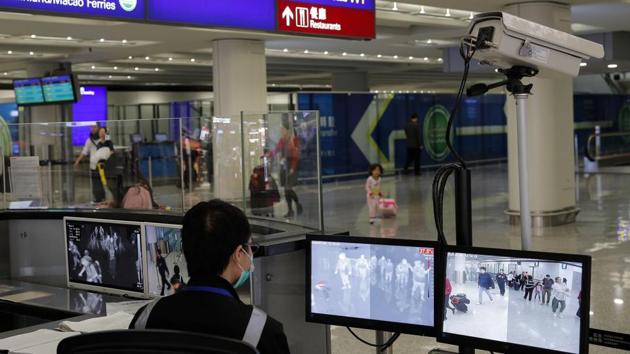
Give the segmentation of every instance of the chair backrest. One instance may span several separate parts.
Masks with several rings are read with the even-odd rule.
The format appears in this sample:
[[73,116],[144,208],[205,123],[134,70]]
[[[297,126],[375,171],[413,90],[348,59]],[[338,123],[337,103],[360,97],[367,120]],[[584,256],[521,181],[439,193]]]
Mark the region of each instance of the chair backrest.
[[137,354],[145,354],[149,353],[158,354],[258,354],[257,350],[249,344],[238,340],[216,336],[185,332],[165,330],[118,330],[85,334],[67,338],[60,342],[57,349],[57,354],[104,354],[114,353]]

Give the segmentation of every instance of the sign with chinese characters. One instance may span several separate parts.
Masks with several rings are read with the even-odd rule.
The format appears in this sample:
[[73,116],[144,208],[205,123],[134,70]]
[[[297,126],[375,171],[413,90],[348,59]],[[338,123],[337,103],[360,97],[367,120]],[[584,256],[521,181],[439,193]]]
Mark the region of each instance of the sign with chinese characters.
[[375,38],[375,23],[374,0],[312,0],[296,1],[280,0],[277,2],[276,15],[278,31],[285,32],[340,37],[367,39]]
[[147,20],[151,21],[214,27],[214,26],[272,31],[276,30],[275,11],[275,5],[274,0],[221,0],[217,1],[199,0],[150,0],[147,7]]
[[143,20],[145,16],[145,0],[0,0],[0,9],[7,10],[21,10],[29,12],[36,12],[85,16],[92,17],[103,17],[121,19],[130,19]]

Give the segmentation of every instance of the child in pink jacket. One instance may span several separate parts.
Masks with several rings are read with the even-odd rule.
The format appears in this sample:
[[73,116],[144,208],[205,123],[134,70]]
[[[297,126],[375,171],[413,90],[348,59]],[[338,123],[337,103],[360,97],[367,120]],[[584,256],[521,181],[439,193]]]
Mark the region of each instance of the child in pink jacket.
[[384,172],[383,167],[379,164],[373,164],[370,166],[369,173],[370,175],[367,180],[365,186],[367,197],[367,201],[369,212],[369,216],[370,224],[374,224],[377,214],[379,202],[380,199],[383,195],[381,191],[381,176]]

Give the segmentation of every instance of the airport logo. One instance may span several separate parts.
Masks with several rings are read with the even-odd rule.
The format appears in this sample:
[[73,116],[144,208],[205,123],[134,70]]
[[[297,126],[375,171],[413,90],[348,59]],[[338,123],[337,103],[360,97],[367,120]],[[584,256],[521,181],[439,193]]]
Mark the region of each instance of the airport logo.
[[[435,161],[441,161],[447,158],[450,153],[446,141],[446,132],[450,115],[449,111],[443,105],[435,105],[427,113],[424,120],[423,131],[423,137],[427,154]],[[453,134],[451,134],[451,142],[452,144]]]
[[131,12],[135,10],[137,6],[137,0],[119,0],[120,5],[122,9],[128,12]]

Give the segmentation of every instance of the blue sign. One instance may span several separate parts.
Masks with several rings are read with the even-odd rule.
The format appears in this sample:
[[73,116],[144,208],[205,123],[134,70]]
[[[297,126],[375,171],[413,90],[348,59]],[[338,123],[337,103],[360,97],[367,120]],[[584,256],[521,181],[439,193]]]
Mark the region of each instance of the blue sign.
[[28,11],[57,13],[62,14],[128,19],[144,19],[145,13],[145,0],[0,0],[0,8],[7,9],[15,9]]
[[81,99],[73,105],[73,121],[75,126],[72,132],[72,140],[74,146],[83,146],[87,140],[93,122],[103,121],[107,121],[107,91],[105,86],[84,86],[80,88]]
[[152,0],[148,2],[147,17],[149,21],[185,24],[204,26],[216,26],[275,31],[276,27],[275,8],[275,0],[239,0],[219,1],[197,0]]
[[375,11],[375,0],[289,0],[289,2],[295,2],[311,4],[349,8],[366,10],[371,11]]

